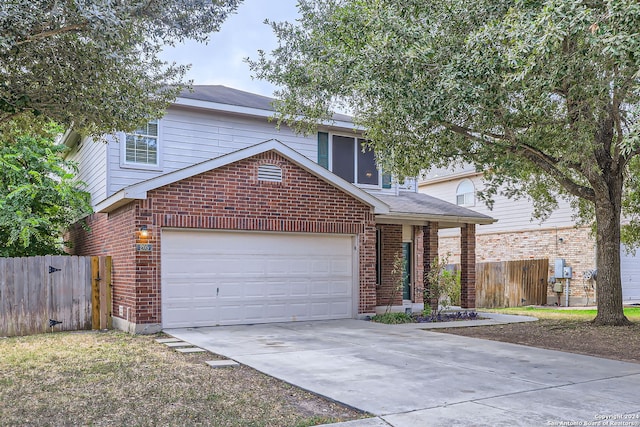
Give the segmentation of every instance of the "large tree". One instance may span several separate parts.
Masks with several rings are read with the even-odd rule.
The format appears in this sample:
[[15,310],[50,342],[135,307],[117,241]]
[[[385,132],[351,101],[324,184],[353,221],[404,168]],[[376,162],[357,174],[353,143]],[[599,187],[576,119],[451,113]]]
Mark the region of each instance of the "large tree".
[[150,117],[158,116],[182,88],[185,66],[165,63],[156,57],[162,46],[189,38],[204,41],[210,33],[217,30],[228,14],[234,11],[241,0],[13,0],[0,2],[0,126],[24,114],[43,115],[66,127],[73,124],[75,129],[87,134],[103,133],[119,130],[129,130]]
[[66,147],[55,143],[55,136],[60,133],[61,127],[49,123],[41,127],[40,132],[27,135],[15,135],[15,143],[0,145],[0,242],[0,256],[6,257],[30,256],[62,253],[64,245],[61,235],[67,227],[91,211],[89,194],[85,192],[75,178],[75,164],[64,161],[61,154]]
[[281,43],[270,57],[264,53],[251,64],[256,75],[283,87],[278,105],[279,117],[302,130],[310,130],[319,120],[328,119],[335,106],[349,105],[358,125],[362,125],[383,166],[401,176],[416,175],[423,169],[468,161],[484,172],[488,185],[484,195],[487,200],[502,188],[512,196],[530,195],[540,215],[553,209],[559,196],[571,199],[583,220],[596,225],[598,281],[598,312],[595,324],[621,325],[629,323],[623,313],[620,269],[621,213],[626,213],[633,221],[624,236],[637,237],[636,217],[640,199],[633,184],[639,181],[640,125],[638,120],[640,87],[640,4],[635,0],[477,0],[302,0],[299,4],[301,17],[298,23],[271,23]]

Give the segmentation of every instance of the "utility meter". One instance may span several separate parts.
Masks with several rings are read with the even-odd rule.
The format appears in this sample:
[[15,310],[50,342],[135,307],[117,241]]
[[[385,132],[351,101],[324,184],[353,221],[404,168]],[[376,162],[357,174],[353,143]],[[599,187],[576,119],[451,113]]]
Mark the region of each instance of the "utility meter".
[[565,260],[561,258],[556,258],[555,260],[554,277],[558,279],[560,279],[565,278],[564,273],[565,264]]

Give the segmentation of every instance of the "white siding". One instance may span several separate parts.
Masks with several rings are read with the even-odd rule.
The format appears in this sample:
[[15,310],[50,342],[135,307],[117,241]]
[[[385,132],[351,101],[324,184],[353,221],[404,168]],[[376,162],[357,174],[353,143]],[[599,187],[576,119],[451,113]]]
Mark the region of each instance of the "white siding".
[[284,124],[278,131],[275,122],[270,122],[265,118],[260,118],[194,110],[173,107],[168,110],[166,114],[159,122],[159,143],[160,167],[148,170],[122,166],[122,142],[109,143],[109,161],[110,175],[108,197],[125,187],[157,176],[226,154],[272,139],[276,139],[312,160],[317,162],[317,141],[315,135],[306,137],[296,134]]
[[[568,227],[576,224],[572,219],[573,212],[568,202],[559,199],[559,208],[555,211],[542,223],[536,219],[532,219],[533,207],[532,202],[527,199],[510,199],[497,194],[494,198],[494,207],[491,211],[484,203],[476,198],[475,206],[467,208],[491,216],[499,221],[493,224],[479,226],[477,230],[479,234],[514,231],[535,230],[557,227]],[[421,186],[419,191],[432,196],[454,204],[456,203],[456,190],[462,179],[454,179]],[[482,177],[478,175],[467,178],[474,183],[476,191],[483,189]],[[440,235],[445,236],[459,234],[459,229],[440,230]]]
[[635,253],[628,253],[625,246],[621,244],[621,275],[622,283],[623,303],[627,304],[632,303],[640,303],[640,250]]
[[106,198],[107,178],[107,143],[86,138],[76,145],[67,156],[67,160],[73,161],[77,163],[79,169],[77,178],[87,184],[86,190],[91,194],[91,200],[93,205]]

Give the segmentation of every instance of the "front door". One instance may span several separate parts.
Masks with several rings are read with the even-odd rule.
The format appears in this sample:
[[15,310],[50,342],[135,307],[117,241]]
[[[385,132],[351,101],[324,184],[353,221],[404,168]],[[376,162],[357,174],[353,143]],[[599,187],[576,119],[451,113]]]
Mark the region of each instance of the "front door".
[[410,287],[411,281],[411,242],[403,242],[402,245],[403,269],[403,300],[411,300],[411,291]]

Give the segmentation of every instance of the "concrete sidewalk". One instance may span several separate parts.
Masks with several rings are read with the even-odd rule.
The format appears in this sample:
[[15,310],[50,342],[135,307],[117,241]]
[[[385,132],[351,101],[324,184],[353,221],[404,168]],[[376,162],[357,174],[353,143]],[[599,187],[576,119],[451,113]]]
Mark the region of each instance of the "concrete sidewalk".
[[[507,426],[578,425],[625,425],[612,423],[625,421],[640,424],[640,407],[640,365],[535,348],[426,331],[418,325],[384,325],[358,320],[327,321],[167,330],[169,334],[215,353],[220,354],[302,388],[373,414],[375,418],[342,423],[344,427],[413,426]],[[506,318],[492,318],[494,322],[506,323]]]

